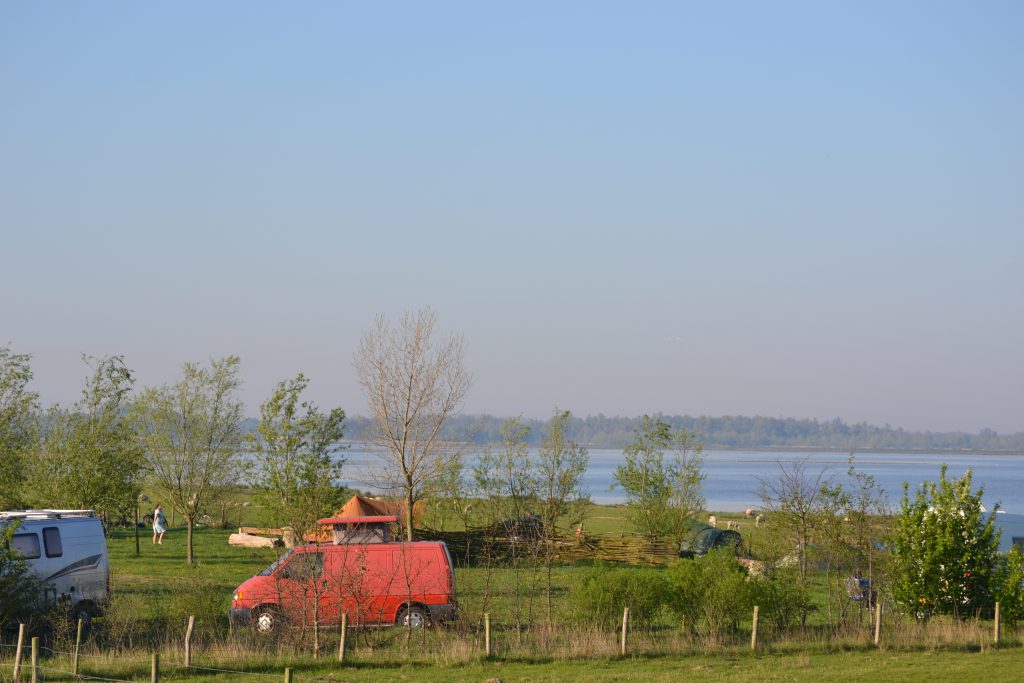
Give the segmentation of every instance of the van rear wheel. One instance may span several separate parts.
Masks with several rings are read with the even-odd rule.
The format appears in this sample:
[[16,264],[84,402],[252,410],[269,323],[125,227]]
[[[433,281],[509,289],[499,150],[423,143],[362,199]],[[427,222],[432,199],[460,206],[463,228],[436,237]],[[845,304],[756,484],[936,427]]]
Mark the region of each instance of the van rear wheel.
[[262,635],[270,635],[275,633],[280,630],[283,620],[283,615],[278,609],[269,606],[258,608],[253,617],[253,626],[256,632]]
[[92,605],[85,602],[77,603],[72,612],[71,617],[75,623],[81,620],[83,628],[83,634],[88,634],[92,625],[94,614],[94,609]]
[[424,628],[430,625],[429,613],[422,606],[416,605],[411,605],[400,612],[398,616],[397,623],[403,627],[414,628]]

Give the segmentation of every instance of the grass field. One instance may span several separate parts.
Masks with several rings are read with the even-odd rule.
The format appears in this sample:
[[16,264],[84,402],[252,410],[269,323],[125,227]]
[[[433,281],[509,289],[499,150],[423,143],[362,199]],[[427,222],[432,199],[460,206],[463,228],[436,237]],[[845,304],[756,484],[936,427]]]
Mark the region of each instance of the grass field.
[[[631,634],[629,657],[620,659],[617,631],[583,627],[568,618],[573,607],[566,598],[588,563],[553,568],[555,629],[545,626],[540,572],[520,574],[518,590],[513,569],[476,567],[457,569],[460,607],[466,618],[454,629],[409,632],[396,628],[352,630],[345,667],[332,660],[339,639],[333,631],[323,638],[323,658],[313,661],[309,630],[296,629],[268,642],[248,632],[228,633],[226,614],[233,588],[277,558],[278,551],[228,546],[229,529],[197,529],[195,536],[196,568],[185,565],[185,531],[175,527],[158,546],[143,532],[138,556],[131,530],[115,530],[109,540],[113,590],[111,607],[82,651],[83,671],[93,676],[130,681],[149,680],[149,651],[157,647],[163,659],[161,680],[280,681],[285,667],[293,667],[296,681],[377,681],[381,679],[428,681],[558,681],[585,678],[590,681],[747,680],[819,680],[826,676],[838,680],[1016,680],[1024,662],[1019,633],[1007,628],[999,648],[992,647],[990,624],[934,621],[925,627],[904,620],[886,621],[882,651],[872,647],[869,613],[845,632],[826,634],[813,623],[808,635],[774,639],[766,632],[757,655],[749,650],[749,620],[734,637],[713,644],[684,635],[668,619]],[[71,628],[58,626],[47,636],[44,663],[46,681],[72,679],[61,672],[70,670]],[[629,533],[623,508],[594,506],[586,519],[587,534]],[[203,668],[183,669],[181,639],[188,614],[197,615],[195,665]],[[492,615],[494,661],[484,661],[480,618],[484,609]],[[10,635],[0,653],[0,681],[10,680]],[[532,609],[531,628],[517,632],[512,615],[517,609],[523,614]],[[743,519],[745,535],[757,539],[756,533]],[[215,672],[204,669],[232,669],[246,673]],[[720,519],[740,519],[741,515],[720,515]]]

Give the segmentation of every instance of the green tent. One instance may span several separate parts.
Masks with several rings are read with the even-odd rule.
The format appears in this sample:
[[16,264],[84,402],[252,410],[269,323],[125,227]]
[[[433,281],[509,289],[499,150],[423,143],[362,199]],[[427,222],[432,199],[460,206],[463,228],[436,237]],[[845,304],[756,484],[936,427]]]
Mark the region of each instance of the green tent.
[[691,530],[681,543],[680,551],[682,555],[692,555],[701,556],[714,549],[728,547],[738,549],[742,543],[742,536],[736,530],[721,529],[694,521],[691,525]]

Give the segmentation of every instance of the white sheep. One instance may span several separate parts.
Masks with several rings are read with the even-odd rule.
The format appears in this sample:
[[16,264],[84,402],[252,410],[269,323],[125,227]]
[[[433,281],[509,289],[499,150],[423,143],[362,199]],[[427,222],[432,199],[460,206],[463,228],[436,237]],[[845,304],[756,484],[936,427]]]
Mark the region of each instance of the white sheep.
[[755,515],[755,510],[752,508],[747,508],[745,511],[745,516],[749,519],[753,519]]
[[761,527],[765,522],[765,518],[764,514],[758,514],[755,519],[755,527]]
[[710,515],[708,520],[708,524],[713,527],[717,527],[717,519],[715,515]]
[[727,522],[727,529],[735,530],[739,530],[740,526],[739,522],[734,521],[730,520],[728,521]]

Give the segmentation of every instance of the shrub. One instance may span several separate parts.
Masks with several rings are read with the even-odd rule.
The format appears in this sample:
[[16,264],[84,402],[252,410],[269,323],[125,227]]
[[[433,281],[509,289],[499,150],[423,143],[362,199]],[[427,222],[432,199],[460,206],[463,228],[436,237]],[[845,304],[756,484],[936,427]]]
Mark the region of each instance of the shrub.
[[630,607],[630,622],[638,626],[650,625],[665,602],[670,590],[668,581],[663,570],[652,568],[617,568],[597,567],[589,572],[571,590],[570,599],[574,621],[584,625],[597,625],[610,628],[621,622],[624,607]]
[[767,627],[779,633],[785,632],[799,623],[803,614],[812,610],[812,605],[806,588],[800,584],[798,571],[794,568],[777,568],[751,580],[751,592],[752,602],[760,607],[760,617]]
[[896,518],[891,541],[894,579],[893,597],[904,610],[920,618],[926,618],[934,614],[950,614],[965,618],[992,606],[992,578],[998,562],[999,533],[994,524],[994,513],[985,518],[981,505],[982,490],[972,491],[972,474],[969,469],[959,480],[951,481],[946,478],[947,467],[943,465],[939,481],[922,484],[912,501],[905,483],[900,513]]
[[731,550],[721,549],[694,560],[680,560],[668,570],[669,592],[668,604],[682,620],[686,628],[695,635],[701,635],[709,641],[718,641],[724,634],[736,631],[740,620],[744,618],[752,606],[751,588],[745,570],[737,563],[735,555]]
[[1001,618],[1007,623],[1013,624],[1019,621],[1024,621],[1024,555],[1016,546],[1000,558],[996,573],[995,586],[995,599],[1000,602]]

